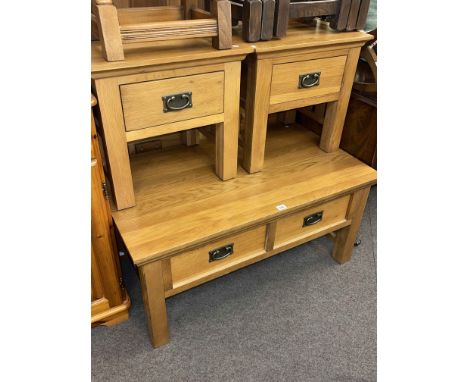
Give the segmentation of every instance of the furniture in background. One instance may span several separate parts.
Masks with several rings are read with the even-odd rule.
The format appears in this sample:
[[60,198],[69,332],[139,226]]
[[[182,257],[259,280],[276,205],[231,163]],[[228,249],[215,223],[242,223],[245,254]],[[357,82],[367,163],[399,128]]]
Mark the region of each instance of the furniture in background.
[[[124,287],[123,287],[113,228],[113,224],[108,199],[107,188],[103,170],[98,139],[93,115],[91,115],[91,321],[92,325],[104,325],[109,326],[127,319],[130,300]],[[96,105],[96,98],[91,96],[91,106]]]
[[289,21],[295,19],[307,19],[320,18],[329,22],[332,29],[339,31],[347,31],[360,30],[364,28],[369,8],[370,0],[249,0],[231,0],[233,24],[237,24],[238,21],[242,21],[242,36],[245,41],[252,42],[263,40],[269,40],[274,37],[281,38],[287,36],[288,25]]
[[203,37],[212,37],[212,45],[217,49],[230,49],[232,44],[231,13],[231,8],[228,0],[212,0],[211,13],[197,7],[198,0],[181,0],[182,6],[173,6],[173,0],[168,0],[168,6],[150,7],[117,8],[111,0],[92,0],[92,31],[94,28],[94,35],[98,33],[101,44],[102,56],[109,61],[115,61],[124,60],[124,53],[123,44],[151,41],[179,39],[189,39]]
[[357,63],[361,46],[373,37],[362,32],[338,33],[330,30],[326,23],[319,23],[315,29],[310,29],[306,24],[290,24],[288,36],[280,40],[256,43],[256,55],[247,56],[246,65],[247,77],[243,84],[245,88],[241,93],[245,99],[245,125],[243,143],[243,167],[250,173],[261,171],[263,167],[268,115],[273,113],[291,111],[286,118],[289,122],[294,120],[294,110],[303,107],[328,102],[319,148],[327,152],[332,152],[338,149]]
[[261,40],[270,40],[273,36],[273,30],[275,11],[275,5],[278,0],[231,0],[233,25],[237,24],[240,21],[242,21],[242,36],[244,41],[253,42]]
[[286,37],[289,19],[308,18],[321,17],[330,22],[330,27],[335,30],[340,31],[345,31],[362,30],[365,25],[369,8],[370,0],[278,0],[276,4],[274,31],[274,37]]
[[[216,124],[216,153],[215,170],[220,179],[225,180],[235,177],[237,172],[237,146],[239,126],[239,97],[241,61],[254,49],[244,42],[228,50],[214,50],[207,39],[194,39],[149,43],[134,50],[128,49],[126,61],[108,62],[101,57],[98,44],[92,42],[92,86],[98,99],[104,139],[116,206],[118,210],[135,206],[135,199],[127,143],[171,133],[188,130],[212,124]],[[190,144],[196,144],[196,138],[192,138]]]
[[[340,147],[360,160],[376,169],[377,167],[377,56],[376,49],[377,39],[365,44],[361,51],[346,117],[344,124]],[[300,109],[298,113],[298,121],[303,125],[318,134],[321,134],[327,104],[321,104],[311,107]],[[377,30],[369,32],[373,35],[377,37]]]

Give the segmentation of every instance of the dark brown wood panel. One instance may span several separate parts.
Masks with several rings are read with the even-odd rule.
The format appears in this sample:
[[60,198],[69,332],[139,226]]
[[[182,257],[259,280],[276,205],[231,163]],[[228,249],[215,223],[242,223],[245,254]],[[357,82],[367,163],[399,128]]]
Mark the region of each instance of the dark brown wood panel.
[[262,0],[262,15],[261,36],[261,40],[271,40],[273,36],[274,18],[275,12],[275,8],[276,0]]
[[341,0],[339,11],[331,20],[330,25],[333,29],[335,29],[339,31],[346,29],[348,17],[350,11],[351,3],[352,0]]
[[352,0],[348,17],[348,21],[347,23],[346,30],[351,31],[355,29],[356,28],[356,24],[359,13],[360,3],[361,5],[361,0]]
[[311,1],[295,2],[291,2],[289,6],[289,17],[291,18],[314,17],[330,15],[336,14],[339,8],[340,2],[339,0],[322,0],[320,1]]

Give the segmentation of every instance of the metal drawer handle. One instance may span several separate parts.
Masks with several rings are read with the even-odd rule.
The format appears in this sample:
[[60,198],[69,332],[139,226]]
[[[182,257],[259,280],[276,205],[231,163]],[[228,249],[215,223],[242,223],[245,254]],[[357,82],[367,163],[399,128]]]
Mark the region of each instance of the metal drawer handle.
[[315,224],[321,221],[323,216],[323,211],[320,211],[308,216],[304,217],[303,227],[310,226]]
[[318,86],[320,82],[320,78],[321,72],[314,72],[312,73],[311,73],[299,75],[299,83],[298,88],[310,88],[316,86]]
[[209,262],[211,262],[224,259],[234,253],[233,246],[235,245],[232,243],[222,247],[209,251]]
[[186,92],[182,93],[164,96],[162,97],[163,103],[163,112],[179,111],[188,108],[192,108],[192,92]]

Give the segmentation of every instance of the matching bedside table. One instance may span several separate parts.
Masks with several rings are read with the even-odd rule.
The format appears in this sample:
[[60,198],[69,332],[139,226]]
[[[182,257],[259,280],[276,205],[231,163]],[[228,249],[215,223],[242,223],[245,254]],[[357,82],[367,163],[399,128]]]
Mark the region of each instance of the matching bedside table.
[[[245,126],[243,167],[252,174],[263,169],[268,114],[287,111],[320,103],[328,103],[320,144],[320,148],[328,153],[338,149],[349,99],[361,46],[373,37],[362,32],[354,32],[338,33],[328,28],[325,23],[317,22],[316,28],[302,24],[290,24],[287,36],[282,39],[255,43],[255,54],[247,56],[247,79],[245,83]],[[241,39],[237,34],[234,38],[235,44]]]
[[212,124],[216,124],[216,173],[220,179],[225,180],[235,177],[237,170],[237,149],[239,122],[239,97],[241,61],[254,49],[244,41],[227,50],[214,50],[207,39],[134,44],[126,50],[126,61],[108,62],[104,60],[98,43],[92,43],[92,86],[98,100],[104,138],[117,210],[135,206],[135,199],[127,143],[138,140],[175,132],[188,130]]

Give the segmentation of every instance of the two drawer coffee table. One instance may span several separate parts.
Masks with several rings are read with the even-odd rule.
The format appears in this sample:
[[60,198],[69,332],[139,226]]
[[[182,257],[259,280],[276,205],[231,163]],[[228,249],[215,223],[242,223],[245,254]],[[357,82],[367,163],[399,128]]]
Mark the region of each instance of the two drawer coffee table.
[[237,177],[226,182],[219,181],[213,171],[215,143],[202,136],[199,145],[192,147],[179,146],[162,153],[148,153],[136,155],[131,164],[135,187],[136,207],[112,213],[115,224],[134,264],[138,268],[152,346],[159,346],[169,342],[169,335],[165,299],[176,294],[324,235],[332,234],[334,243],[332,256],[340,265],[351,258],[354,241],[358,230],[370,187],[376,180],[376,171],[342,150],[327,153],[320,149],[318,136],[297,124],[287,128],[280,124],[269,126],[266,142],[265,159],[263,171],[251,175],[239,167]]

